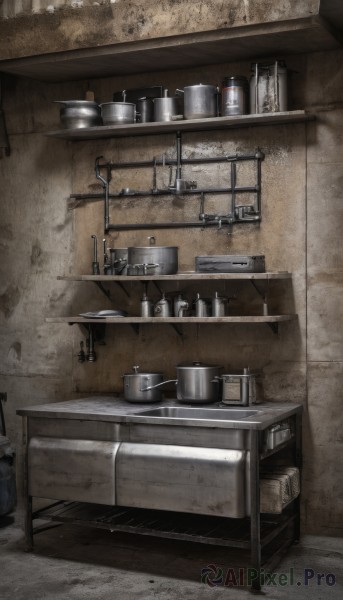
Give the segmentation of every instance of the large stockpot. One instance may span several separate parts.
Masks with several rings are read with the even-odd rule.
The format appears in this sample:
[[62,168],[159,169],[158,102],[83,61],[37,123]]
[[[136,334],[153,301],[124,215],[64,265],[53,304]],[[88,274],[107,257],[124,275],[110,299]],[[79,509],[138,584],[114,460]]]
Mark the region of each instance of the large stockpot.
[[211,85],[198,84],[198,85],[187,86],[182,90],[178,90],[178,92],[184,93],[184,119],[197,119],[214,117],[218,116],[219,108],[218,104],[219,100],[219,92],[217,86]]
[[109,102],[101,104],[101,112],[103,123],[104,125],[121,124],[131,124],[135,122],[136,118],[136,105],[132,103],[122,102]]
[[[176,366],[177,380],[167,380],[160,383],[156,384],[155,389],[163,385],[170,383],[176,383],[177,399],[180,403],[195,404],[204,404],[218,402],[220,393],[220,372],[223,367],[216,365],[210,365],[199,362],[194,362],[186,364],[181,364]],[[149,390],[153,389],[152,385]]]
[[61,124],[66,128],[83,128],[87,127],[98,126],[102,124],[100,108],[96,102],[84,100],[71,100],[67,101],[53,101],[56,103],[61,104],[60,115]]
[[124,387],[124,399],[130,402],[136,403],[155,402],[160,402],[162,399],[162,392],[158,386],[163,382],[163,373],[157,373],[139,372],[139,366],[133,366],[133,373],[123,374]]
[[199,404],[217,402],[219,399],[219,392],[220,388],[218,380],[216,379],[219,375],[222,368],[221,366],[204,364],[199,362],[194,362],[187,364],[181,364],[176,367],[177,375],[177,400],[181,402]]
[[163,275],[176,274],[178,270],[178,247],[174,246],[149,246],[145,247],[128,247],[128,271],[135,266],[143,268],[143,274],[144,272],[144,266],[152,266],[148,269],[147,274],[158,275]]

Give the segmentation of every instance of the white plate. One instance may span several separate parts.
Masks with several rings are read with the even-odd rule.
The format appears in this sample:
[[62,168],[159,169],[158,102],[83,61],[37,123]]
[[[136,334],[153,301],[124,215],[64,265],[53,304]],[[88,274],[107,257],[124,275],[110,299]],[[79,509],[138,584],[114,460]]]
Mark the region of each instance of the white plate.
[[116,317],[125,317],[127,313],[124,312],[126,311],[114,310],[101,310],[99,311],[93,311],[84,313],[80,313],[79,316],[86,318],[97,318]]

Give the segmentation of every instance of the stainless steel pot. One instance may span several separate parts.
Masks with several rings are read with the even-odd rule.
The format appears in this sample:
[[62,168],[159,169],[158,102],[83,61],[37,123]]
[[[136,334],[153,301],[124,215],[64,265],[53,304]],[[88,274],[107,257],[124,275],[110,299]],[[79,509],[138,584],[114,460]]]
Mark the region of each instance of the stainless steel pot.
[[102,124],[100,107],[96,102],[83,100],[71,100],[67,101],[54,101],[55,103],[62,104],[62,108],[60,110],[60,116],[61,124],[67,129],[92,127],[93,126],[98,126]]
[[181,364],[176,367],[177,375],[177,400],[183,403],[189,403],[200,404],[216,402],[219,400],[219,390],[220,388],[218,380],[215,378],[219,376],[222,367],[215,365],[210,365],[197,362],[186,364]]
[[100,105],[101,109],[102,120],[104,125],[123,124],[127,124],[134,123],[136,119],[136,105],[132,103],[122,102],[108,102]]
[[[182,115],[178,115],[178,99],[175,97],[170,97],[166,96],[162,98],[156,98],[153,100],[154,106],[154,121],[159,122],[168,122],[173,120],[178,117],[182,119]],[[168,92],[168,90],[165,91]]]
[[154,121],[154,109],[153,98],[144,97],[139,99],[138,100],[136,105],[139,116],[137,121],[142,123]]
[[184,92],[184,119],[197,119],[215,117],[218,115],[219,109],[219,91],[217,86],[199,84],[197,85],[187,86],[182,90],[176,90],[180,93]]
[[155,402],[160,402],[162,399],[162,392],[158,386],[163,382],[163,373],[153,373],[139,372],[139,366],[133,366],[133,373],[125,374],[123,375],[124,385],[124,399],[130,402],[136,403]]
[[[187,364],[181,364],[176,367],[177,375],[177,380],[167,380],[157,384],[153,387],[155,389],[169,383],[176,383],[177,396],[177,400],[182,403],[195,404],[205,404],[219,401],[220,389],[220,376],[221,366],[204,364],[199,362],[194,362]],[[152,385],[149,390],[153,389]]]
[[143,269],[143,273],[140,272],[136,274],[162,275],[175,274],[178,270],[178,247],[172,246],[149,246],[145,247],[128,247],[128,268],[136,266],[136,268],[145,266],[149,268],[145,274]]

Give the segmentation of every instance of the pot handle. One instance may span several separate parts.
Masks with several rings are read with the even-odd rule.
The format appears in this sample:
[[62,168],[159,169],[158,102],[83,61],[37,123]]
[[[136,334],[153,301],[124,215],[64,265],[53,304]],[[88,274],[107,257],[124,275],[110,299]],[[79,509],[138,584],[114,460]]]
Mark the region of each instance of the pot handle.
[[182,89],[176,89],[175,91],[175,95],[180,96],[178,95],[184,94],[184,90]]
[[170,383],[175,383],[175,385],[178,381],[177,379],[175,380],[166,380],[157,384],[148,387],[140,390],[142,392],[148,391],[159,387],[165,384]]

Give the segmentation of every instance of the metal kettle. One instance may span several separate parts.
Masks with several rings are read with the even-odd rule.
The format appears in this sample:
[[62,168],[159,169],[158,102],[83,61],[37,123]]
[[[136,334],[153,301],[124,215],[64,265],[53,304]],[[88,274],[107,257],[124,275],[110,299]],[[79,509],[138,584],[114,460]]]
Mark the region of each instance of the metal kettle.
[[188,310],[189,306],[189,305],[188,301],[183,298],[182,295],[183,294],[179,294],[175,297],[174,302],[174,316],[177,317],[183,317],[184,315],[184,311]]
[[154,316],[159,317],[170,317],[171,315],[171,311],[170,302],[168,298],[166,298],[164,293],[163,292],[161,299],[156,302],[154,306]]

